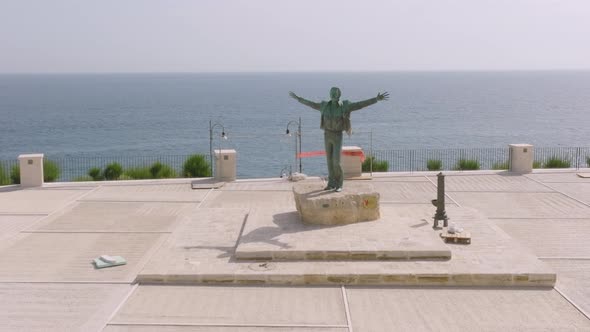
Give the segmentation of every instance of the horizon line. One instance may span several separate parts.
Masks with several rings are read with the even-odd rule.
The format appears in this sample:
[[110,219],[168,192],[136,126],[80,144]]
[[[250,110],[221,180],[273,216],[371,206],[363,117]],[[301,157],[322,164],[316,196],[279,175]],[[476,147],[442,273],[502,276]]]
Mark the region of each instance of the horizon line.
[[103,71],[89,71],[35,72],[0,72],[0,75],[102,75],[125,74],[287,74],[310,73],[461,73],[478,72],[482,73],[521,72],[573,72],[590,71],[590,67],[588,68],[562,69],[558,68],[550,69],[407,69],[385,70],[301,70],[297,71],[281,70],[272,71],[268,70],[252,71]]

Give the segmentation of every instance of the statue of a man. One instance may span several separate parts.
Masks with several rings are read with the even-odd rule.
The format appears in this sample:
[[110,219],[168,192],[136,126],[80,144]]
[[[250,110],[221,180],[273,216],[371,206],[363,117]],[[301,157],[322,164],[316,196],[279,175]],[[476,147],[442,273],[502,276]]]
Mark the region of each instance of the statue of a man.
[[298,96],[292,92],[288,94],[293,98],[305,105],[321,112],[321,128],[324,129],[325,149],[329,176],[329,180],[325,190],[334,190],[339,193],[342,189],[343,183],[343,173],[340,163],[342,146],[343,132],[351,133],[350,113],[376,103],[382,100],[387,100],[389,96],[388,92],[378,93],[377,97],[357,102],[351,102],[347,100],[340,102],[341,93],[340,89],[336,87],[332,87],[330,91],[330,100],[318,103],[310,101]]

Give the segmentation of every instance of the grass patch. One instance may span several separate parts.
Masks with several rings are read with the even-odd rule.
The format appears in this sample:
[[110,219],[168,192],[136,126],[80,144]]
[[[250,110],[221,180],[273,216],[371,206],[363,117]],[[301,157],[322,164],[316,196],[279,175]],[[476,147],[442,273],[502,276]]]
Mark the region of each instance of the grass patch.
[[95,179],[88,175],[82,175],[84,176],[80,176],[73,179],[73,182],[81,182],[96,181]]
[[540,161],[535,161],[537,160],[533,161],[533,168],[535,169],[542,168],[542,162]]
[[474,159],[460,159],[455,166],[454,170],[462,170],[460,171],[467,170],[479,170],[480,168],[479,161]]
[[442,168],[442,160],[430,159],[428,160],[427,161],[427,169],[430,171],[440,171]]
[[586,162],[588,167],[590,167],[590,156],[586,158]]
[[189,178],[196,177],[211,177],[211,169],[209,163],[204,155],[196,154],[198,155],[192,155],[187,158],[183,165],[183,171],[182,175]]
[[115,162],[108,164],[105,168],[103,175],[106,180],[117,180],[121,176],[123,172],[123,167],[118,163]]
[[156,163],[152,164],[149,170],[152,176],[152,178],[157,179],[170,178],[174,178],[176,177],[176,173],[174,169],[168,165],[160,163],[161,162],[154,162]]
[[56,162],[49,160],[44,160],[43,162],[43,166],[44,182],[53,182],[57,180],[60,177],[61,171],[59,167]]
[[372,171],[375,172],[387,172],[389,168],[388,161],[384,160],[376,160],[374,156],[368,156],[362,164],[362,171],[365,172],[370,172],[371,170],[371,162],[372,164]]
[[553,156],[546,161],[543,166],[545,168],[569,168],[570,166],[570,161]]
[[123,172],[123,177],[130,179],[138,180],[143,179],[151,179],[152,175],[150,171],[150,167],[145,166],[143,167],[133,167],[125,169],[124,174]]
[[2,165],[0,165],[0,185],[8,185],[12,184],[12,182],[8,172],[7,173]]

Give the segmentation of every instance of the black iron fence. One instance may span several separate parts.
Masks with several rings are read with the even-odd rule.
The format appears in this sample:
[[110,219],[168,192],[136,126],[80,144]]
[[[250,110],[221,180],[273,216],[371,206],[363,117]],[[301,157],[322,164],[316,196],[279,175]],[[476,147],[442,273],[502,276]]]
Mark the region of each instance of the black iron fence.
[[[106,169],[109,164],[118,163],[121,167],[120,174],[117,179],[131,179],[183,177],[183,166],[190,155],[144,156],[95,156],[61,157],[47,155],[44,163],[52,163],[45,167],[45,175],[55,175],[50,181],[76,181],[104,179]],[[430,149],[377,150],[371,151],[364,150],[367,157],[373,156],[375,161],[387,161],[387,171],[406,171],[406,172],[435,170],[500,170],[509,168],[510,160],[509,147],[503,148]],[[590,147],[534,147],[534,168],[581,168],[590,167]],[[18,182],[18,160],[0,160],[0,186]],[[209,154],[201,154],[208,163],[210,159]],[[156,176],[155,171],[165,170],[160,176]],[[95,169],[96,178],[91,175],[91,169]],[[278,176],[274,173],[267,176],[272,177]]]

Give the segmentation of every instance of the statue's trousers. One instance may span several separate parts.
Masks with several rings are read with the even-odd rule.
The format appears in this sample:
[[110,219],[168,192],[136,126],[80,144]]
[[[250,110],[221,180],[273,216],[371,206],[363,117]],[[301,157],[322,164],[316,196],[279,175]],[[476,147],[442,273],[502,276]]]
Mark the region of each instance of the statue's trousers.
[[329,177],[328,186],[335,188],[342,188],[343,184],[343,172],[340,164],[342,145],[343,135],[342,131],[335,131],[325,130],[324,133],[325,143],[325,147]]

